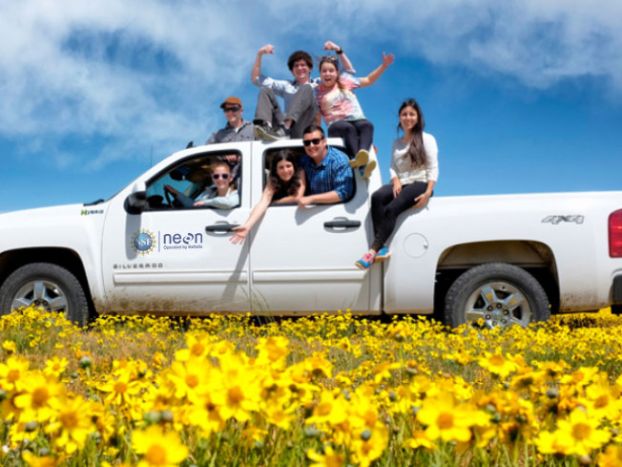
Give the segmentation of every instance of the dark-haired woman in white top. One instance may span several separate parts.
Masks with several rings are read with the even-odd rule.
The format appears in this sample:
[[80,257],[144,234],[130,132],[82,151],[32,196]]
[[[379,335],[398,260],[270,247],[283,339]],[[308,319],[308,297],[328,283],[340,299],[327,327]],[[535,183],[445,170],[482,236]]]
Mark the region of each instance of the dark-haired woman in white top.
[[391,184],[383,186],[372,195],[371,217],[374,229],[374,240],[369,250],[354,264],[361,269],[368,269],[376,261],[384,260],[390,256],[386,242],[393,232],[398,215],[410,207],[421,208],[426,207],[438,178],[438,147],[434,137],[423,131],[425,124],[423,115],[417,102],[413,99],[407,99],[399,108],[399,127],[404,133],[393,143],[391,170]]

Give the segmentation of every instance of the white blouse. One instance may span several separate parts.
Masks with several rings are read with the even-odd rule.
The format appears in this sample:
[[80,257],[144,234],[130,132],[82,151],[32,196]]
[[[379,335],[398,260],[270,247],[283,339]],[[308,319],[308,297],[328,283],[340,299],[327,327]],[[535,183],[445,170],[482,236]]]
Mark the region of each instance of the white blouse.
[[426,158],[425,166],[417,167],[413,167],[411,160],[407,153],[410,145],[403,143],[401,138],[394,141],[392,151],[392,159],[390,171],[391,178],[397,177],[402,184],[408,184],[417,181],[425,182],[438,180],[438,147],[435,138],[430,134],[423,132],[422,136]]

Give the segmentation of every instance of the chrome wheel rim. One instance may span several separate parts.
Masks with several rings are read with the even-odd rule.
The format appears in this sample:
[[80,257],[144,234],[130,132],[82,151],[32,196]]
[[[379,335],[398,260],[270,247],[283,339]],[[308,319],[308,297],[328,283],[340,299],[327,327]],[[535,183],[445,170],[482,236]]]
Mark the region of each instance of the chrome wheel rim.
[[58,284],[44,280],[35,280],[27,283],[21,287],[15,295],[12,304],[12,309],[23,307],[36,306],[42,307],[48,311],[61,312],[67,312],[68,308],[68,301],[65,293]]
[[507,327],[513,325],[527,326],[531,322],[533,314],[525,294],[513,284],[503,281],[487,282],[479,287],[469,296],[466,302],[465,311],[466,321],[474,324],[479,323],[488,328],[501,327]]

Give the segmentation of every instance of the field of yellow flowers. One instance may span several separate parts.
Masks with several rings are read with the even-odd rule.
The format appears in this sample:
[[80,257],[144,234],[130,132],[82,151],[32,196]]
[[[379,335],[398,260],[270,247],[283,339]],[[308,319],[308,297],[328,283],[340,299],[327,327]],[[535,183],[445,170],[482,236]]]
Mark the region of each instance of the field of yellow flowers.
[[79,329],[58,315],[29,308],[0,318],[0,464],[40,466],[135,465],[147,466],[296,465],[330,466],[353,465],[622,465],[622,319],[606,313],[560,317],[525,329],[481,330],[466,327],[450,330],[426,318],[401,318],[384,322],[343,315],[314,317],[260,324],[248,317],[216,317],[192,320],[108,316],[97,320],[87,329]]

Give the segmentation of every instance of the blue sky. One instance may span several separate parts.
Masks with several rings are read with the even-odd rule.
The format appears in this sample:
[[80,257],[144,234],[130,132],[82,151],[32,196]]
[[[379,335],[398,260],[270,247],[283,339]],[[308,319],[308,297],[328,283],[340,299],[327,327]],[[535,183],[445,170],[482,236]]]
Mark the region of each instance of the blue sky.
[[133,1],[25,0],[0,3],[0,149],[5,167],[0,172],[0,211],[86,201],[109,197],[150,166],[191,141],[202,141],[225,122],[218,105],[226,95],[239,95],[245,104],[245,116],[252,119],[257,91],[248,79],[257,48],[267,43],[275,44],[276,55],[264,57],[264,71],[275,77],[290,77],[285,64],[290,51],[302,48],[319,58],[324,40],[333,40],[344,48],[362,77],[379,65],[383,51],[395,53],[396,61],[374,86],[357,91],[365,113],[374,124],[383,175],[387,181],[390,143],[396,137],[397,109],[404,98],[415,97],[422,103],[428,131],[436,136],[439,146],[440,176],[436,196],[507,193],[621,190],[622,148],[622,5],[618,0],[588,2],[561,0],[538,1],[440,0],[435,2],[362,0],[315,1],[313,9],[292,1]]

